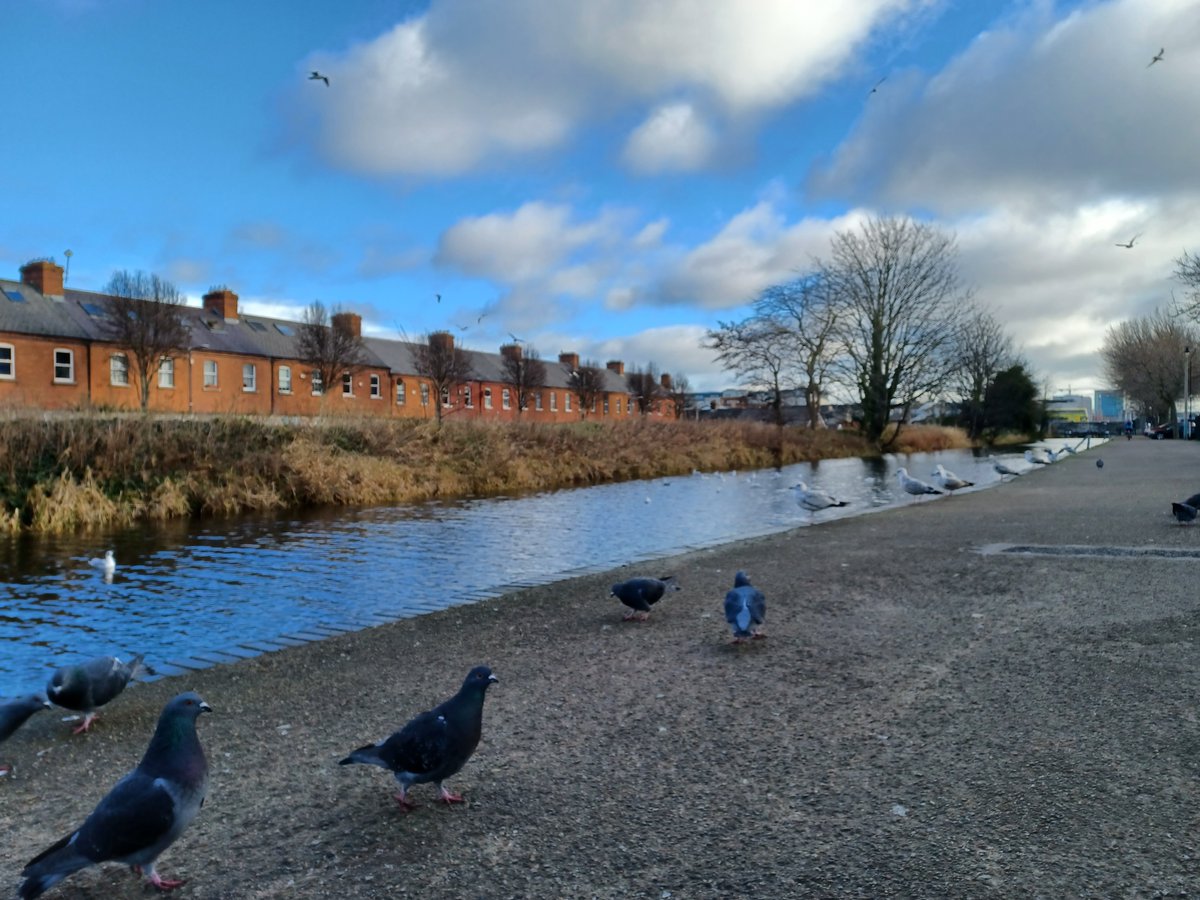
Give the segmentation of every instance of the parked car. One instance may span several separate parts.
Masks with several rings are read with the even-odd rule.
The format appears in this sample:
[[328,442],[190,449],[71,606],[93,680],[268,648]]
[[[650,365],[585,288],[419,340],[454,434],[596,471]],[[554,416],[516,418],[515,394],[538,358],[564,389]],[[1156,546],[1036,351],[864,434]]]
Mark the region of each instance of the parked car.
[[[1169,422],[1150,428],[1146,433],[1148,437],[1157,440],[1170,439],[1182,437],[1179,430],[1182,423],[1174,422]],[[1193,440],[1200,440],[1200,418],[1192,418],[1190,421],[1189,438]]]

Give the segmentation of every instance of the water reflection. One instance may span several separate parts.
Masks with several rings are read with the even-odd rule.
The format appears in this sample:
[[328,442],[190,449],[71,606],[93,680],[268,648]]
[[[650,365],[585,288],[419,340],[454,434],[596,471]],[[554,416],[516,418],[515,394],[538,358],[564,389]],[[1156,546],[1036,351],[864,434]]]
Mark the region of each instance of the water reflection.
[[[64,662],[94,655],[145,652],[148,661],[170,673],[171,662],[194,667],[266,649],[498,595],[517,585],[545,583],[589,571],[600,571],[680,551],[719,544],[914,501],[900,490],[894,472],[901,464],[926,481],[938,462],[983,489],[1000,482],[985,455],[953,451],[900,457],[830,460],[773,470],[686,476],[508,498],[203,522],[180,521],[97,536],[22,536],[0,543],[0,697],[43,687],[49,670]],[[848,507],[809,514],[799,508],[789,487],[801,479],[851,503]],[[110,584],[88,561],[111,547],[119,565]],[[1003,455],[1020,469],[1028,468],[1018,452]]]

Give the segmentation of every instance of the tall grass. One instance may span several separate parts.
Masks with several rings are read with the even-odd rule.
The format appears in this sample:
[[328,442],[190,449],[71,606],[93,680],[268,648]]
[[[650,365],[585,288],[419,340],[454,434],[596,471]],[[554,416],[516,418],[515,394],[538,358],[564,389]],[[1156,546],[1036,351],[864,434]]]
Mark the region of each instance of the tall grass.
[[[645,421],[564,424],[448,422],[441,428],[427,421],[335,420],[285,424],[251,417],[161,418],[93,414],[47,418],[13,416],[0,423],[6,439],[0,443],[0,532],[58,532],[200,515],[226,515],[327,505],[361,505],[518,492],[715,470],[758,468],[826,458],[873,455],[877,451],[853,431],[779,429],[762,423]],[[901,445],[920,450],[966,445],[952,430],[908,427],[901,432]]]

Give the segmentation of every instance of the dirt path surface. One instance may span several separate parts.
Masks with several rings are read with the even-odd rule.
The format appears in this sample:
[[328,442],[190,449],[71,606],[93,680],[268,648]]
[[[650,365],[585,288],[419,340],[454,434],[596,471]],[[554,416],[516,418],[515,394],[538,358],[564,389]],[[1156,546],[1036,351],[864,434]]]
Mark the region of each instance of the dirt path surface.
[[[208,802],[193,826],[159,861],[164,875],[189,879],[179,898],[374,897],[468,898],[997,897],[1148,897],[1188,895],[1200,878],[1197,787],[1200,600],[1197,560],[1161,559],[1160,549],[1200,549],[1200,528],[1175,525],[1168,503],[1200,490],[1200,446],[1140,440],[1115,442],[999,487],[565,582],[131,689],[104,711],[92,734],[73,738],[59,711],[39,715],[0,749],[18,777],[0,779],[1,880],[15,889],[23,862],[81,822],[103,793],[140,758],[162,703],[183,689],[197,689],[216,710],[199,722],[212,769]],[[384,770],[335,764],[349,750],[384,736],[456,690],[469,667],[488,663],[501,680],[488,694],[480,750],[450,785],[468,798],[466,806],[442,808],[429,785],[413,789],[418,810],[401,815]],[[732,647],[720,601],[741,567],[768,596],[768,640]],[[663,599],[646,624],[624,623],[607,586],[634,573],[678,575],[684,589]],[[135,898],[147,892],[125,868],[106,864],[74,875],[46,897]],[[991,543],[1140,548],[1141,554],[1091,556],[979,553]]]

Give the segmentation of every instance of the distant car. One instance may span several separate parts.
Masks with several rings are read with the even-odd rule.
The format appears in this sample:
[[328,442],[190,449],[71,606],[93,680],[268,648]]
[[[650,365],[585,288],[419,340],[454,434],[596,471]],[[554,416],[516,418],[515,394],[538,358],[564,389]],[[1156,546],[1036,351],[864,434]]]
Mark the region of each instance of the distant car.
[[1153,427],[1148,431],[1147,436],[1155,440],[1172,439],[1176,437],[1176,423],[1165,423],[1160,425]]

